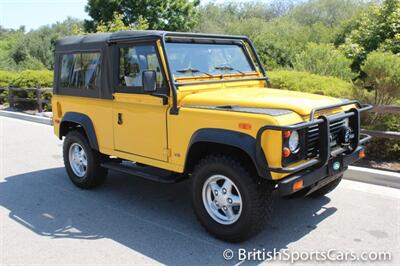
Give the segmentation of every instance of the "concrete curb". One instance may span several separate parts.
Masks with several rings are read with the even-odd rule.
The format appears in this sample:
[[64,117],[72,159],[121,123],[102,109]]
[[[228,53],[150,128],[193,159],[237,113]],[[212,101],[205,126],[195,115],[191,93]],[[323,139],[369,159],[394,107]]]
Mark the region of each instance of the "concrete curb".
[[356,181],[372,184],[400,189],[400,173],[395,173],[395,172],[373,169],[353,166],[349,166],[348,170],[345,172],[344,177],[346,179]]
[[[367,183],[372,184],[391,187],[395,188],[400,189],[400,173],[391,172],[389,171],[379,170],[367,168],[353,166],[349,166],[348,170],[345,172],[344,177],[345,179]],[[16,112],[0,110],[0,116],[2,116],[19,119],[48,125],[52,125],[52,121],[50,118],[32,115]]]
[[52,125],[52,121],[50,118],[46,117],[39,116],[26,114],[25,113],[9,111],[0,110],[0,116],[19,119],[27,121],[39,123],[48,125]]

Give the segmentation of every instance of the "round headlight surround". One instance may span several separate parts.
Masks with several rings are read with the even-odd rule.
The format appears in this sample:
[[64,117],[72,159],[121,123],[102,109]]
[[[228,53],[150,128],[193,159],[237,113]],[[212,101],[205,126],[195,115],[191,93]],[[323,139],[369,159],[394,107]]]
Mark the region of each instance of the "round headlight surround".
[[300,149],[300,136],[298,132],[299,131],[292,131],[288,141],[288,146],[291,152],[293,153],[297,153]]

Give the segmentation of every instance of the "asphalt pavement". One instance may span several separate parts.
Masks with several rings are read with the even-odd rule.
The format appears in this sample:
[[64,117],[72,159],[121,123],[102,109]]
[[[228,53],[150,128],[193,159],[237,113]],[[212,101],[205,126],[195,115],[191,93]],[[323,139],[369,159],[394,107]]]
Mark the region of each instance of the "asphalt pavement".
[[[367,252],[387,252],[391,254],[391,260],[374,264],[400,265],[400,190],[387,187],[346,180],[333,192],[319,199],[283,199],[276,197],[274,216],[270,224],[257,236],[241,244],[230,244],[215,239],[206,233],[196,219],[191,207],[189,181],[172,185],[160,184],[111,171],[107,182],[100,188],[88,191],[75,188],[67,177],[62,160],[62,142],[53,135],[51,126],[8,118],[0,117],[0,264],[75,265],[123,265],[142,264],[193,265],[233,265],[238,263],[238,249],[266,252],[276,250],[288,249],[293,253],[300,253],[320,251],[353,252],[358,255]],[[223,252],[227,249],[232,250],[234,257],[228,261],[224,259]],[[257,260],[243,262],[247,264],[267,263]],[[282,260],[273,263],[287,263]],[[337,265],[348,263],[343,261]]]

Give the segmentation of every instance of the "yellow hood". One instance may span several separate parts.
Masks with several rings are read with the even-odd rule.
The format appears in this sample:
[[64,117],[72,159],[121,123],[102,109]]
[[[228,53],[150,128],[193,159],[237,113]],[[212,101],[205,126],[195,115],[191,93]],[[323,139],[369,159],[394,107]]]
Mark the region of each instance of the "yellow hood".
[[210,91],[199,90],[182,98],[180,102],[180,106],[213,106],[236,105],[242,107],[265,108],[274,108],[291,110],[302,116],[308,116],[313,108],[325,106],[343,102],[339,99],[320,95],[285,90],[264,88],[230,88],[228,89],[218,89]]

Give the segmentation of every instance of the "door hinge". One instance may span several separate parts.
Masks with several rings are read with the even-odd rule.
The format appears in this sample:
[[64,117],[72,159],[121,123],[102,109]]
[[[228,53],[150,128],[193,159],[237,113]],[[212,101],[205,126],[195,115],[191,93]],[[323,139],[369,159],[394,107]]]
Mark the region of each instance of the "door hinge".
[[171,149],[169,148],[164,148],[163,150],[163,154],[164,158],[168,158],[171,157]]

